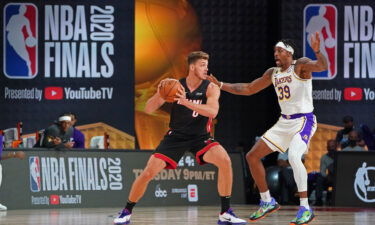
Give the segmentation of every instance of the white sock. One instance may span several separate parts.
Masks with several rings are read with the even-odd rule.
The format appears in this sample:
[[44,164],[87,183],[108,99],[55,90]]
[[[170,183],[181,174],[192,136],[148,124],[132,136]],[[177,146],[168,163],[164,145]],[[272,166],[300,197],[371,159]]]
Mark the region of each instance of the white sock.
[[269,190],[265,191],[267,192],[260,192],[261,200],[264,202],[271,202],[272,200]]
[[305,208],[309,210],[310,209],[308,201],[308,198],[300,198],[300,206],[304,206]]

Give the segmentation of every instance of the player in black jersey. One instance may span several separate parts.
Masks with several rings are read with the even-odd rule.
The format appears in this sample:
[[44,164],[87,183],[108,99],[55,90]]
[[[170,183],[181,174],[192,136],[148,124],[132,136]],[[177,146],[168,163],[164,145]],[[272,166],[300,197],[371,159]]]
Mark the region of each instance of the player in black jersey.
[[[222,209],[219,217],[218,224],[246,224],[247,221],[237,218],[230,207],[230,199],[232,188],[232,181],[233,177],[232,172],[231,161],[225,149],[216,141],[210,135],[211,121],[218,114],[219,106],[220,88],[207,80],[208,64],[209,54],[200,51],[189,53],[188,60],[188,64],[189,68],[187,77],[180,80],[182,87],[178,92],[176,100],[172,105],[172,109],[170,123],[170,129],[165,136],[149,160],[145,168],[141,174],[134,182],[131,189],[126,207],[124,208],[119,217],[114,220],[115,224],[129,224],[133,207],[143,195],[146,190],[148,184],[163,168],[175,169],[180,158],[181,158],[187,150],[194,154],[198,163],[201,164],[210,163],[218,167],[218,191],[221,198]],[[150,114],[160,108],[166,101],[160,96],[159,91],[168,79],[160,81],[157,93],[147,101],[145,111]]]

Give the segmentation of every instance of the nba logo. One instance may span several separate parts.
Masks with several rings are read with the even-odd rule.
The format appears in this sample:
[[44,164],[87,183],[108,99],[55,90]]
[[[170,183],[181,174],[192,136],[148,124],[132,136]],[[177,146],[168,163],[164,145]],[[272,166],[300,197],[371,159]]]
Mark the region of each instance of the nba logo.
[[328,64],[328,70],[321,72],[313,72],[313,79],[332,79],[336,76],[337,72],[337,10],[335,6],[330,4],[310,4],[305,7],[304,12],[304,40],[303,38],[304,46],[303,44],[304,56],[305,56],[311,59],[316,60],[315,54],[310,45],[311,40],[311,36],[317,32],[319,32],[320,40],[320,52],[327,58]]
[[197,185],[193,184],[189,184],[188,187],[188,201],[191,202],[197,202],[198,200],[198,189]]
[[38,36],[38,11],[36,5],[29,3],[9,3],[4,8],[3,19],[4,23],[3,28],[4,46],[3,53],[3,63],[4,73],[8,78],[15,79],[32,79],[37,75],[38,63],[38,42],[37,44]]
[[40,162],[39,157],[29,157],[29,161],[30,177],[30,188],[32,192],[38,192],[41,190],[41,186],[40,169]]

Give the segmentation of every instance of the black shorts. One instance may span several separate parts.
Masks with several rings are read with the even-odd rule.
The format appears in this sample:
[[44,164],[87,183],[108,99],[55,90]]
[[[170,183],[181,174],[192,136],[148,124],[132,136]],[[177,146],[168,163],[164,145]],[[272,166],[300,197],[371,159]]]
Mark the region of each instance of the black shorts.
[[166,169],[176,169],[178,162],[184,154],[188,151],[194,154],[198,163],[198,164],[202,165],[206,163],[203,159],[203,155],[212,147],[220,144],[212,138],[209,134],[201,136],[192,136],[194,137],[177,134],[173,134],[170,130],[164,137],[164,138],[153,153],[154,157],[161,159],[167,163]]

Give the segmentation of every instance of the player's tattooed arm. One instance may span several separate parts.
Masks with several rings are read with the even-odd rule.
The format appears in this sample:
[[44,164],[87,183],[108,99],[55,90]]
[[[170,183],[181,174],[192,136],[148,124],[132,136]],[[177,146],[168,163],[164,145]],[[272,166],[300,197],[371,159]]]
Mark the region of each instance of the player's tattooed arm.
[[262,76],[254,80],[250,83],[223,83],[223,84],[221,89],[230,93],[238,95],[246,95],[248,96],[257,93],[272,84],[272,79],[273,68],[269,68]]

